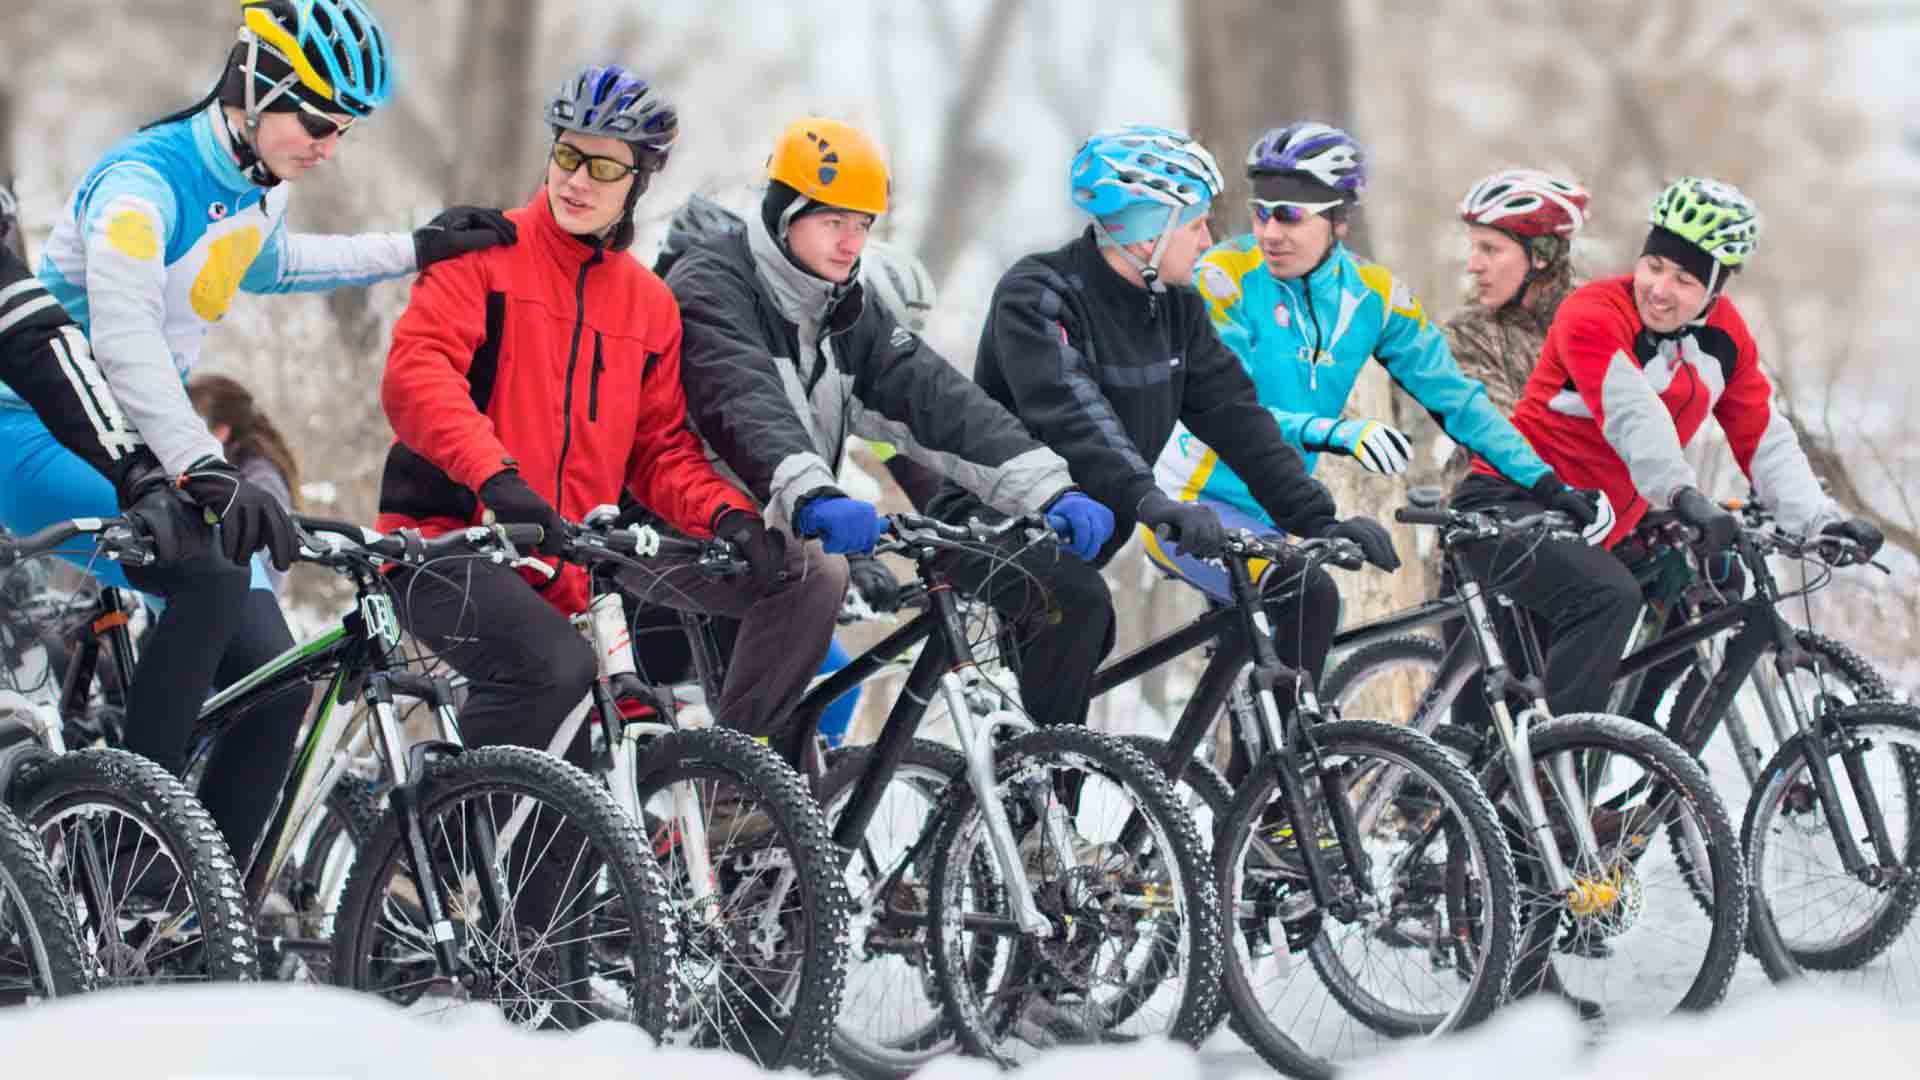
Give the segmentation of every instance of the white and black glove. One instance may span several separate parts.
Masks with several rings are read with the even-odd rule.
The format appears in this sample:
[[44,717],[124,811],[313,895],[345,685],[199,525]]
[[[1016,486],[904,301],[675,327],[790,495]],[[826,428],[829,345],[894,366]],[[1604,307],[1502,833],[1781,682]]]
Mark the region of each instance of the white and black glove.
[[1411,442],[1404,433],[1382,422],[1368,419],[1345,419],[1317,417],[1307,423],[1302,434],[1302,446],[1311,451],[1334,451],[1352,456],[1369,472],[1382,475],[1395,475],[1405,472],[1411,461]]

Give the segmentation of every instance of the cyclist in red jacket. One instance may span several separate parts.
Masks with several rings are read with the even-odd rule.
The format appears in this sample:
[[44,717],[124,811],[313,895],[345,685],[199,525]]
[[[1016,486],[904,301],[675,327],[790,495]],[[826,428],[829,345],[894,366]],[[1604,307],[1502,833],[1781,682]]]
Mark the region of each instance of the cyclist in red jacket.
[[[1603,491],[1618,518],[1602,543],[1611,548],[1653,507],[1670,508],[1718,549],[1731,543],[1738,521],[1703,493],[1683,452],[1711,414],[1726,434],[1736,461],[1758,493],[1776,502],[1780,524],[1797,532],[1839,534],[1876,552],[1883,540],[1877,527],[1846,516],[1823,492],[1787,420],[1773,407],[1773,388],[1760,366],[1757,347],[1725,286],[1751,255],[1760,228],[1756,206],[1730,184],[1690,176],[1673,182],[1649,211],[1651,229],[1632,273],[1583,285],[1562,302],[1513,418],[1514,426],[1570,486]],[[1520,574],[1512,589],[1516,601],[1553,622],[1545,683],[1556,712],[1605,710],[1616,667],[1642,599],[1632,574],[1619,562],[1572,542],[1550,541],[1500,559],[1493,575]],[[1461,509],[1500,507],[1519,515],[1539,510],[1539,505],[1477,458],[1452,500]]]
[[[714,471],[688,422],[680,375],[681,320],[675,300],[661,280],[630,255],[635,202],[667,159],[678,129],[675,112],[658,90],[620,67],[589,67],[565,83],[546,111],[555,135],[544,185],[524,208],[508,213],[519,227],[518,243],[443,263],[421,277],[394,332],[382,399],[396,434],[381,487],[379,528],[419,526],[432,533],[468,525],[490,510],[497,520],[546,525],[545,554],[556,552],[567,522],[628,492],[673,527],[695,537],[728,539],[754,568],[750,580],[715,582],[691,572],[670,574],[671,588],[648,590],[659,602],[743,619],[742,643],[760,635],[764,647],[739,649],[715,709],[720,721],[759,736],[772,728],[801,693],[827,650],[846,583],[845,562],[768,530],[753,500]],[[587,605],[585,575],[569,565],[553,579],[476,561],[448,574],[411,573],[398,590],[403,621],[470,679],[472,691],[460,717],[467,742],[544,745],[595,676],[594,651],[564,620]]]

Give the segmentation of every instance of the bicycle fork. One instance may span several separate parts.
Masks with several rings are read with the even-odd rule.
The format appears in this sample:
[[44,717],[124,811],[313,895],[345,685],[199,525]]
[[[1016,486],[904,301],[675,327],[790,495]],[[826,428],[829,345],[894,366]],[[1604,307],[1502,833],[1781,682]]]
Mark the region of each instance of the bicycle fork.
[[[1022,732],[1034,730],[1031,719],[1010,710],[998,710],[983,717],[974,714],[967,704],[968,684],[952,669],[940,676],[939,687],[951,715],[965,763],[967,780],[981,809],[989,844],[1008,884],[1008,896],[1015,923],[1021,931],[1044,939],[1053,935],[1050,921],[1039,912],[1028,876],[1003,805],[995,795],[994,731],[1003,726]],[[1064,816],[1043,811],[1035,827],[1047,830],[1046,840],[1059,852],[1072,853],[1071,838]],[[964,667],[975,681],[981,677],[969,661]],[[1046,806],[1054,806],[1054,792],[1048,791]]]

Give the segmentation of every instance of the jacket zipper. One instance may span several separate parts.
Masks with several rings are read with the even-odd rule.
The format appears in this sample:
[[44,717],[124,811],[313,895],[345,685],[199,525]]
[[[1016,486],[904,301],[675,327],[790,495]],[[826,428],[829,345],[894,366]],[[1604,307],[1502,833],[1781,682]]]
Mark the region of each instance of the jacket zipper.
[[597,422],[598,389],[601,376],[604,370],[604,364],[602,350],[602,334],[596,330],[594,334],[594,350],[590,386],[589,422]]
[[571,440],[571,413],[572,391],[581,335],[584,328],[584,292],[588,270],[602,258],[598,249],[582,264],[576,283],[576,320],[572,333],[564,386],[563,413],[563,438],[556,465],[554,505],[556,510],[561,510],[565,463]]

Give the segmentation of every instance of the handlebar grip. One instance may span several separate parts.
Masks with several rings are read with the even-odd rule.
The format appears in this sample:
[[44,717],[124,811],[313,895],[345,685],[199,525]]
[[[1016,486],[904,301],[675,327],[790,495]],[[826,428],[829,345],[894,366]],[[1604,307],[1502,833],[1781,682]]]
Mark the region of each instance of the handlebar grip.
[[537,523],[515,523],[494,526],[503,530],[506,540],[517,548],[538,546],[545,538],[545,528]]
[[1403,524],[1443,526],[1451,525],[1453,519],[1452,512],[1444,509],[1416,507],[1397,508],[1394,514],[1395,521]]

